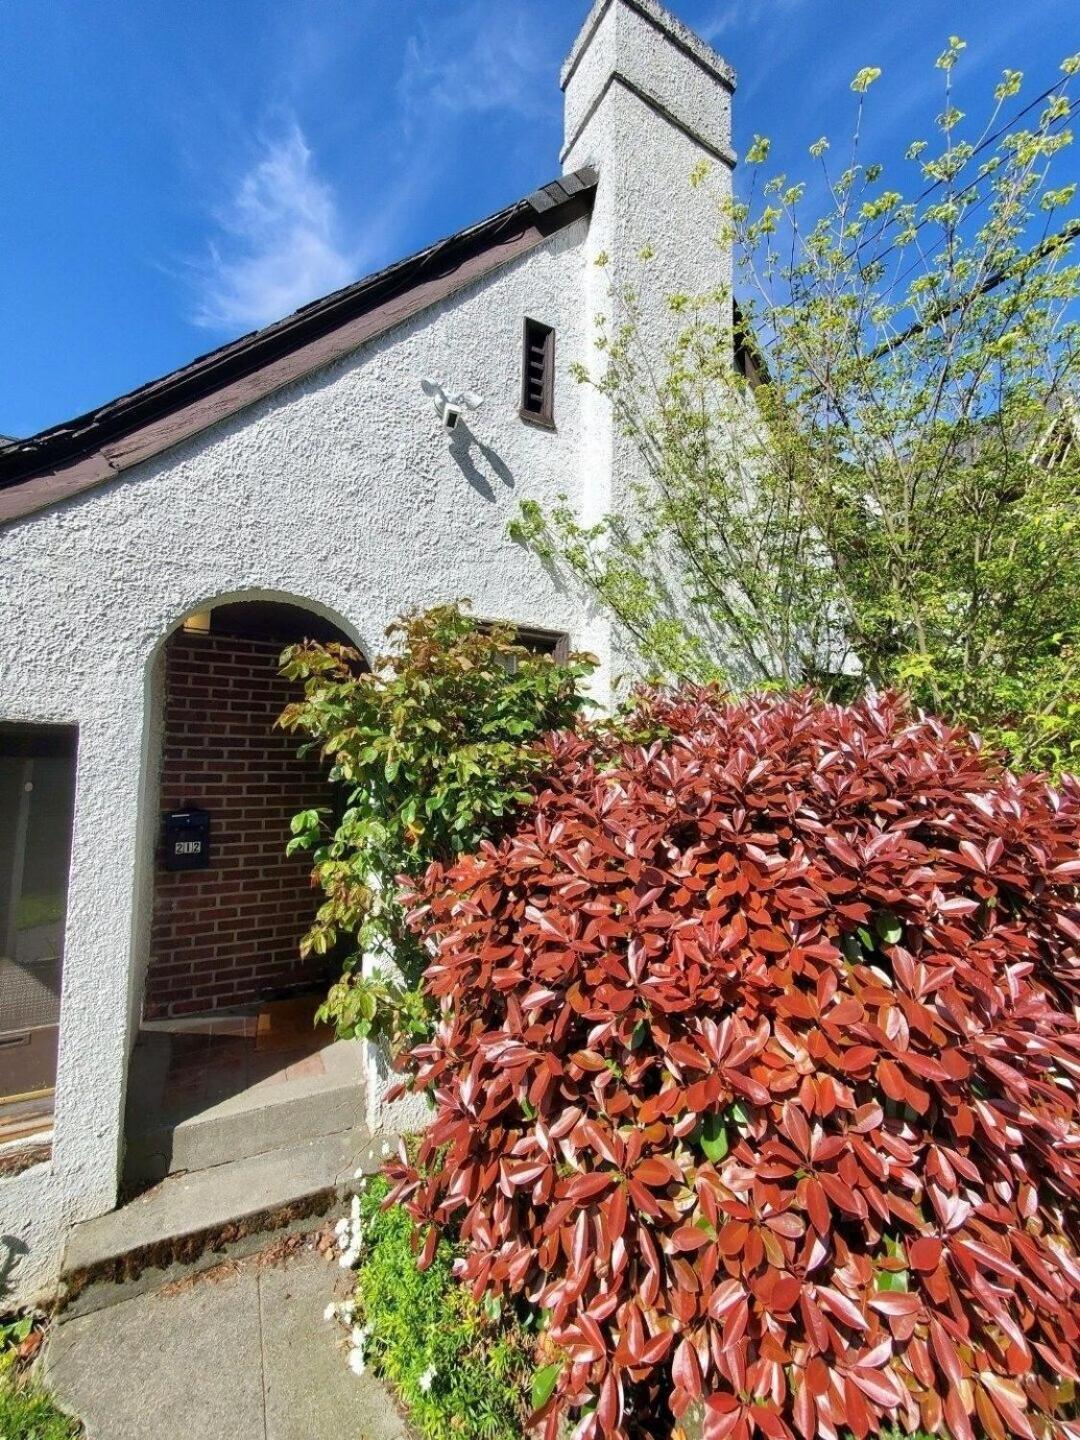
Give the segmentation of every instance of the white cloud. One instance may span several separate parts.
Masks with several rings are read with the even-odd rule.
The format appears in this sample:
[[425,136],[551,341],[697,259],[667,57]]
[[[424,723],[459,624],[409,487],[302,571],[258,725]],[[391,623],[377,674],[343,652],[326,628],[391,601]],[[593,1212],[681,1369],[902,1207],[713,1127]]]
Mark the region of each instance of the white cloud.
[[276,137],[263,140],[258,157],[239,180],[229,200],[214,212],[218,234],[209,244],[206,259],[195,266],[197,302],[193,318],[198,326],[232,332],[260,327],[345,284],[356,276],[360,254],[344,240],[334,188],[317,174],[312,153],[299,126],[293,121]]
[[714,44],[730,31],[741,17],[742,5],[735,0],[728,0],[697,26],[693,26],[704,40],[710,44]]
[[559,62],[531,4],[510,3],[506,0],[481,0],[465,8],[446,8],[436,29],[427,24],[408,39],[399,89],[408,122],[423,110],[433,108],[453,114],[485,113],[504,110],[525,114],[540,114],[558,103],[550,79]]

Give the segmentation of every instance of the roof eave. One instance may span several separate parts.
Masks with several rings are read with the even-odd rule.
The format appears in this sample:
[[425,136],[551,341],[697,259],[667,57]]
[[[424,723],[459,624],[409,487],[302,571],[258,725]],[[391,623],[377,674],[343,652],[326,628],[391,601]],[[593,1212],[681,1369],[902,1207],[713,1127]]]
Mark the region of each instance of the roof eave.
[[324,367],[542,243],[551,234],[590,212],[597,181],[596,172],[587,168],[560,178],[506,209],[383,270],[308,305],[288,317],[230,343],[87,414],[0,449],[0,524],[39,511],[103,482],[197,434],[272,393]]

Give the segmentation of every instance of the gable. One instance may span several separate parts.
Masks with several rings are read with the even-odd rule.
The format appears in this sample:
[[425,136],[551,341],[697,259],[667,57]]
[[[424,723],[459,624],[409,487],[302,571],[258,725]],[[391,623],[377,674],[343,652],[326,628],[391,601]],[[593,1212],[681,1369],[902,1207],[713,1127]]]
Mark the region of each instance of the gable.
[[0,524],[32,514],[113,478],[301,378],[328,365],[501,266],[528,252],[590,210],[598,177],[588,168],[562,177],[493,216],[410,257],[307,306],[287,318],[230,343],[153,382],[71,421],[0,448]]

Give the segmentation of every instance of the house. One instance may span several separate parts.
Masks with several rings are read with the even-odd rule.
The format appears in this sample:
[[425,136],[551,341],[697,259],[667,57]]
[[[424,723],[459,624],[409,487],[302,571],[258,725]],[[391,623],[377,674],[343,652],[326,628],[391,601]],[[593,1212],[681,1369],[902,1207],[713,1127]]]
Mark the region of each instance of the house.
[[[716,200],[687,182],[699,161],[730,178],[731,68],[654,0],[597,0],[564,67],[565,133],[561,177],[472,227],[68,423],[0,447],[0,808],[0,1098],[0,1272],[16,1298],[53,1290],[72,1234],[115,1210],[137,1160],[161,1171],[211,1166],[318,1131],[317,1095],[299,1063],[293,1110],[282,1105],[261,1141],[249,1113],[226,1106],[211,1149],[162,1155],[136,1143],[131,1120],[160,1079],[161,1046],[194,1049],[225,1028],[258,1085],[273,1066],[251,1060],[251,1028],[268,998],[304,995],[324,979],[295,949],[313,906],[304,860],[283,857],[289,812],[319,796],[320,774],[272,724],[288,695],[275,667],[281,646],[302,636],[344,637],[374,658],[387,624],[404,610],[468,596],[478,616],[514,621],[551,646],[562,638],[601,657],[600,688],[621,662],[614,637],[586,600],[507,537],[507,523],[523,497],[549,504],[565,491],[586,522],[618,506],[640,463],[602,396],[571,378],[572,363],[592,361],[595,316],[620,321],[619,286],[634,280],[647,241],[663,284],[642,292],[643,329],[659,345],[672,323],[663,294],[710,289],[730,279],[713,242]],[[368,1057],[368,1123],[387,1126],[375,1058]],[[198,1094],[189,1073],[189,1122],[223,1098]]]

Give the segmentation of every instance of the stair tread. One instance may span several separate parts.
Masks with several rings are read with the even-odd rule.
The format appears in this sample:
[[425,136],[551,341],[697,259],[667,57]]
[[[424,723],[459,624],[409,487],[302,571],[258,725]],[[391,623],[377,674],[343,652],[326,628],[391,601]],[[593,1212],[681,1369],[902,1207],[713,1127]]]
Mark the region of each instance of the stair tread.
[[128,1118],[128,1140],[153,1136],[163,1131],[186,1132],[212,1125],[221,1120],[251,1114],[319,1096],[336,1096],[349,1092],[357,1093],[363,1082],[363,1068],[360,1048],[355,1042],[339,1041],[318,1053],[324,1068],[320,1074],[290,1078],[286,1086],[267,1080],[240,1089],[200,1108],[196,1113],[180,1117],[171,1117],[157,1108],[147,1110],[133,1109]]
[[154,1188],[116,1210],[77,1224],[71,1232],[63,1265],[65,1276],[92,1270],[118,1258],[189,1235],[198,1235],[266,1211],[273,1211],[347,1183],[360,1166],[368,1173],[378,1167],[384,1146],[372,1144],[365,1130],[357,1129],[325,1135],[197,1171],[170,1175]]

